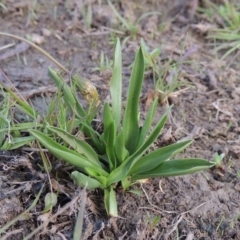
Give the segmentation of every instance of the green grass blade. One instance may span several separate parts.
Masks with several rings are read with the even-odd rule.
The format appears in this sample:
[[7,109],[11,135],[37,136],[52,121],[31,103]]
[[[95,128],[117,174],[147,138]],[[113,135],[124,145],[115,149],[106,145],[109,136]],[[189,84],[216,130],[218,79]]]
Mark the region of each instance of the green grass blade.
[[2,226],[0,229],[0,236],[2,237],[1,235],[11,226],[17,222],[19,220],[24,218],[24,216],[28,215],[30,211],[31,210],[36,206],[38,201],[45,186],[45,184],[43,184],[43,185],[39,192],[30,206],[23,212],[10,221],[8,221],[6,225]]
[[207,169],[214,166],[215,164],[214,162],[210,162],[206,160],[202,159],[178,159],[176,160],[172,160],[164,162],[161,164],[156,168],[150,171],[142,173],[137,175],[133,175],[132,178],[133,180],[137,180],[149,178],[160,177],[165,177],[176,176],[194,173],[195,172]]
[[139,125],[138,121],[139,107],[139,102],[140,94],[142,86],[144,74],[144,58],[143,53],[141,48],[140,48],[136,56],[134,63],[130,81],[129,86],[128,93],[127,102],[124,119],[123,122],[123,128],[125,132],[126,142],[125,146],[126,146],[131,155],[135,150],[139,135]]
[[137,175],[147,171],[149,171],[155,168],[162,163],[170,159],[170,157],[171,157],[184,149],[189,146],[192,142],[193,141],[189,140],[188,141],[176,143],[156,150],[133,162],[129,172],[129,175]]
[[10,95],[18,104],[15,106],[18,108],[22,111],[26,113],[29,116],[34,119],[36,119],[37,115],[38,115],[36,111],[35,111],[33,107],[28,104],[27,101],[22,100],[19,96],[12,91],[2,83],[0,83],[3,87]]
[[[26,130],[36,127],[36,126],[41,127],[44,125],[33,122],[25,122],[27,123],[22,123],[16,124],[13,126],[11,126],[11,131],[22,130]],[[0,133],[3,132],[7,131],[9,129],[5,128],[0,128]],[[1,120],[1,116],[0,118]]]
[[64,97],[65,102],[69,109],[70,109],[74,112],[76,108],[76,112],[79,116],[80,117],[84,117],[86,116],[86,112],[85,111],[72,92],[71,88],[67,85],[61,75],[54,70],[50,68],[48,70],[51,77],[54,80],[55,84],[59,90],[59,91],[63,91]]
[[116,129],[117,130],[118,130],[121,119],[122,103],[122,60],[121,47],[119,38],[117,38],[116,46],[115,47],[114,60],[113,71],[110,83],[111,102],[112,106],[112,113],[114,118]]
[[237,50],[238,48],[239,50],[240,44],[240,39],[239,42],[233,47],[226,52],[221,58],[223,60],[224,59],[233,52]]
[[28,137],[23,137],[15,138],[11,139],[11,142],[10,142],[7,140],[5,141],[3,145],[0,149],[3,150],[12,150],[17,149],[25,145],[26,145],[35,140],[35,138],[31,136],[26,136]]
[[81,240],[82,238],[83,228],[85,213],[84,215],[87,199],[87,194],[86,189],[82,189],[84,190],[81,193],[81,202],[78,213],[77,220],[75,224],[75,226],[73,236],[73,240]]
[[126,28],[130,31],[131,31],[131,25],[127,23],[127,22],[119,13],[111,2],[112,1],[108,0],[107,1],[112,10],[116,16]]
[[140,131],[139,139],[138,141],[137,148],[135,149],[139,149],[142,145],[146,139],[147,135],[149,132],[149,130],[153,121],[153,119],[155,115],[156,110],[158,102],[158,99],[155,99],[151,106],[151,107],[147,115],[143,125]]
[[[0,112],[0,148],[1,148],[3,143],[5,139],[5,135],[8,134],[9,136],[8,138],[10,138],[10,122],[8,119],[8,115],[10,106],[8,104],[1,107],[5,108],[1,111]],[[9,141],[9,140],[10,139],[6,140]]]
[[93,148],[86,142],[77,138],[74,136],[59,128],[53,127],[47,127],[49,130],[55,133],[60,137],[74,149],[74,151],[79,152],[77,153],[85,155],[87,159],[95,165],[101,167],[102,167],[97,155]]

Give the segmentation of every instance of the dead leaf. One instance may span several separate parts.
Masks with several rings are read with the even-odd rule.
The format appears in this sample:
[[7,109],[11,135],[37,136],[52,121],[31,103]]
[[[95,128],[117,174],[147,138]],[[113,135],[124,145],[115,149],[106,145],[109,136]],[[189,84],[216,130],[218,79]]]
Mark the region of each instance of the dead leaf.
[[171,141],[173,137],[172,134],[172,127],[170,126],[169,128],[164,134],[162,138],[162,141],[167,142]]
[[69,191],[68,187],[67,189],[64,185],[62,185],[56,181],[56,180],[52,178],[51,181],[52,186],[54,190],[65,194],[66,196],[70,197],[68,193],[65,193]]
[[192,29],[197,30],[201,36],[202,35],[206,34],[210,31],[209,30],[215,29],[213,28],[216,28],[216,26],[212,24],[208,23],[199,23],[197,24],[191,24]]
[[34,33],[30,35],[27,35],[27,38],[31,40],[32,42],[40,45],[44,42],[45,42],[44,37],[38,34],[34,34]]
[[49,37],[50,35],[51,37],[51,33],[52,34],[50,30],[45,28],[42,28],[42,32],[43,36]]
[[38,221],[43,222],[47,222],[51,215],[51,212],[48,212],[43,214],[38,216],[37,219]]
[[148,91],[142,99],[143,102],[145,102],[145,107],[144,105],[145,110],[148,110],[150,107],[155,98],[159,95],[158,94],[155,90],[152,89],[148,90]]

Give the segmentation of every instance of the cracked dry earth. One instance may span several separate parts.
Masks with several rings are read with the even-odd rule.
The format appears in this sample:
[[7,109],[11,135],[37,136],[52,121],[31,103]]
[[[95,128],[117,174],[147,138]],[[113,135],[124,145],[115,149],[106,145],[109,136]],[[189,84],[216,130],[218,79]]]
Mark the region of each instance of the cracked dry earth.
[[[232,60],[231,56],[224,61],[217,60],[215,50],[208,45],[207,40],[193,27],[201,20],[189,6],[184,5],[184,1],[143,1],[143,8],[137,8],[137,1],[122,1],[119,11],[126,18],[135,19],[144,12],[156,11],[167,12],[166,16],[160,15],[151,15],[140,22],[137,38],[125,38],[129,35],[117,27],[117,20],[106,2],[91,1],[93,16],[91,28],[86,29],[77,1],[71,0],[65,2],[60,0],[38,1],[32,14],[32,4],[24,0],[17,3],[13,1],[5,1],[7,9],[0,9],[0,30],[22,36],[35,36],[37,43],[68,68],[91,80],[97,86],[103,101],[107,96],[109,77],[93,69],[98,67],[101,51],[112,60],[113,51],[112,36],[117,35],[124,41],[123,49],[124,95],[126,91],[130,72],[129,68],[142,37],[151,50],[161,45],[161,51],[158,68],[164,68],[165,61],[178,62],[184,58],[179,68],[178,80],[188,83],[189,88],[176,96],[169,99],[174,105],[166,127],[153,148],[157,148],[184,139],[195,139],[194,143],[180,156],[185,157],[196,157],[212,159],[214,152],[226,154],[221,167],[186,176],[150,180],[146,183],[134,185],[133,190],[141,190],[141,194],[117,191],[120,218],[108,218],[101,213],[102,197],[101,192],[95,191],[87,193],[82,239],[200,239],[204,240],[211,239],[221,240],[240,239],[240,158],[240,88],[239,59]],[[68,176],[72,169],[55,159],[51,159],[53,167],[50,177],[53,189],[58,193],[58,202],[52,213],[41,214],[44,207],[44,197],[50,190],[48,175],[40,168],[42,161],[39,155],[25,150],[0,152],[0,227],[9,222],[31,205],[44,183],[45,185],[39,201],[33,209],[5,231],[3,235],[4,239],[22,239],[56,213],[67,205],[68,208],[51,221],[47,226],[30,239],[71,239],[80,201],[83,191],[78,189]],[[31,101],[40,112],[45,110],[47,101],[55,91],[47,71],[48,66],[56,68],[54,64],[32,48],[9,38],[0,36],[0,46],[13,45],[0,52],[0,82],[10,85],[2,73],[5,73],[20,93]],[[151,72],[147,71],[144,84],[141,113],[144,118],[154,87]],[[161,116],[166,106],[159,104],[157,117]],[[169,21],[177,12],[180,16],[174,21]],[[158,24],[162,24],[162,31],[157,30]],[[170,70],[167,74],[171,78]]]

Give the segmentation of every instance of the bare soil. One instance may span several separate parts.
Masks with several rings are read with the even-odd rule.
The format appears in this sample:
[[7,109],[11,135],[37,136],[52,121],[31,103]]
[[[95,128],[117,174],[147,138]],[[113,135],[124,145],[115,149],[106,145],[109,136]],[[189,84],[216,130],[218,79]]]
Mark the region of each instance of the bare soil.
[[[141,5],[136,1],[122,1],[115,5],[123,16],[133,22],[144,13],[156,11],[162,15],[152,15],[140,21],[137,38],[133,38],[130,32],[124,32],[110,8],[104,1],[91,1],[93,16],[91,27],[87,28],[77,1],[73,0],[66,1],[56,0],[31,2],[24,0],[17,2],[4,0],[7,9],[0,8],[0,30],[6,32],[25,37],[35,35],[39,45],[71,71],[76,72],[89,79],[97,86],[103,100],[107,94],[109,77],[93,69],[99,66],[99,59],[102,51],[112,60],[114,36],[119,36],[123,43],[124,94],[125,94],[130,72],[129,68],[142,38],[151,49],[161,46],[161,60],[158,68],[162,68],[166,60],[179,62],[184,58],[179,70],[179,81],[188,81],[191,87],[170,100],[175,103],[164,131],[154,147],[159,147],[183,139],[191,138],[196,141],[181,155],[188,158],[197,157],[212,160],[214,152],[225,153],[222,167],[186,176],[150,180],[143,184],[136,184],[131,190],[142,190],[142,194],[138,195],[128,192],[118,191],[117,195],[119,206],[119,218],[108,218],[96,210],[102,206],[102,194],[96,191],[88,192],[87,202],[84,215],[83,239],[212,239],[221,240],[240,239],[240,178],[238,174],[240,167],[240,79],[238,60],[230,57],[224,61],[218,60],[216,53],[203,34],[199,33],[194,26],[204,20],[194,10],[194,1],[187,5],[182,1],[142,1]],[[0,227],[9,222],[29,207],[44,184],[46,185],[36,206],[16,223],[7,229],[2,239],[22,239],[46,220],[51,215],[43,215],[44,197],[50,190],[48,176],[42,169],[42,160],[38,154],[20,150],[12,152],[0,152]],[[31,100],[39,111],[46,109],[45,100],[55,92],[50,90],[53,83],[47,73],[47,67],[57,68],[53,63],[31,47],[27,47],[10,38],[0,36],[0,47],[13,43],[16,45],[0,51],[0,81],[11,87],[2,72],[4,72],[19,91]],[[53,187],[59,193],[57,206],[53,210],[53,214],[82,193],[68,176],[72,169],[62,164],[57,159],[51,159],[54,168],[50,175]],[[65,211],[39,232],[30,239],[71,239],[77,215],[77,207],[74,205]],[[143,99],[150,99],[154,86],[151,72],[147,73],[144,85]],[[147,101],[143,101],[141,110],[143,117],[148,106]],[[159,104],[159,117],[167,106]],[[154,217],[162,217],[154,224]],[[41,91],[41,87],[47,87],[47,90]]]

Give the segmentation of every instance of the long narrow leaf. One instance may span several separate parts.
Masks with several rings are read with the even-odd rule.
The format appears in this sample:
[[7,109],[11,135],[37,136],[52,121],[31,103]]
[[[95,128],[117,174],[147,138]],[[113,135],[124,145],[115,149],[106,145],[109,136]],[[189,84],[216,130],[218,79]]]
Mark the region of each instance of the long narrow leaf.
[[107,132],[109,128],[113,123],[114,122],[113,117],[113,115],[110,107],[108,103],[105,103],[104,105],[103,116],[103,120],[104,130],[102,136],[103,139],[106,143],[107,139]]
[[88,161],[88,159],[82,155],[79,154],[74,151],[62,146],[53,140],[51,138],[40,132],[35,130],[29,130],[30,133],[45,147],[54,155],[59,158],[62,159],[72,165],[80,168],[83,169],[86,167],[97,167],[92,162]]
[[141,173],[149,171],[155,168],[162,163],[168,160],[174,155],[181,151],[191,144],[192,140],[188,140],[188,141],[176,143],[162,148],[156,150],[148,154],[134,162],[131,167],[129,173],[129,175],[137,175]]
[[55,133],[71,146],[75,151],[86,156],[87,159],[95,165],[101,167],[101,163],[100,163],[97,155],[93,148],[86,142],[77,138],[74,136],[59,128],[53,127],[47,127],[49,130]]
[[0,132],[0,147],[2,147],[2,145],[5,139],[5,135],[7,132],[9,136],[7,140],[8,141],[9,141],[10,135],[10,120],[8,120],[8,115],[10,107],[8,104],[8,106],[4,105],[5,109],[3,109],[0,113],[0,130],[4,130]]
[[129,150],[130,154],[134,152],[139,136],[139,125],[138,121],[139,107],[139,102],[140,94],[142,86],[144,73],[144,58],[143,53],[141,48],[140,48],[136,56],[134,63],[128,90],[127,102],[124,119],[123,122],[123,128],[125,132],[126,142],[125,146]]
[[104,189],[104,202],[107,213],[109,216],[118,217],[117,205],[116,194],[112,186],[111,185],[110,190],[108,189]]
[[155,99],[152,104],[150,109],[147,115],[143,125],[141,129],[139,138],[137,146],[136,150],[137,149],[142,146],[142,145],[144,142],[146,138],[148,133],[149,133],[149,130],[153,121],[154,116],[156,111],[156,108],[158,103],[158,99]]
[[59,90],[59,91],[63,91],[64,97],[65,102],[69,109],[73,110],[74,112],[76,108],[76,112],[80,117],[84,117],[86,116],[86,112],[85,111],[72,92],[70,88],[65,82],[61,75],[52,69],[50,67],[48,70],[50,75],[54,81]]
[[114,60],[113,71],[110,83],[111,102],[112,106],[112,110],[114,121],[115,121],[116,131],[118,130],[121,119],[122,103],[122,60],[121,47],[119,38],[117,38],[117,42],[115,47]]
[[167,114],[169,110],[170,110],[169,108],[164,114],[150,135],[140,149],[137,150],[137,152],[127,158],[119,167],[114,170],[109,174],[107,184],[110,185],[113,183],[120,181],[125,178],[128,174],[130,167],[133,162],[138,160],[146,151],[156,139],[160,133],[167,119]]
[[125,147],[125,140],[124,131],[125,130],[121,129],[120,133],[117,135],[114,147],[115,149],[115,153],[119,163],[119,165],[129,156],[129,152],[128,151]]
[[[39,124],[35,122],[28,122],[24,123],[14,124],[15,125],[11,126],[11,131],[22,130],[26,130],[36,127],[36,126],[41,127],[42,127],[42,124]],[[0,130],[0,134],[1,132],[5,132],[9,129],[5,128],[1,128]]]
[[107,186],[107,178],[109,175],[107,172],[103,171],[96,171],[96,169],[86,167],[85,170],[86,173],[92,177],[100,182],[103,186]]
[[114,149],[115,139],[115,126],[114,121],[109,127],[106,133],[106,151],[108,158],[110,170],[111,171],[116,168],[117,163],[116,162],[116,158]]
[[133,175],[131,179],[135,180],[158,177],[165,177],[176,176],[194,173],[195,172],[207,169],[214,166],[215,164],[214,162],[210,162],[206,160],[202,159],[178,159],[176,160],[172,160],[164,162],[161,164],[156,168],[150,171],[142,173],[137,175]]
[[18,104],[15,106],[24,112],[29,116],[34,119],[36,119],[37,115],[38,115],[36,111],[35,111],[33,107],[28,104],[27,101],[22,100],[22,99],[7,87],[2,83],[0,83],[3,87],[11,96],[12,97],[13,97]]
[[127,176],[131,162],[126,159],[121,165],[112,171],[111,172],[108,177],[107,180],[107,186],[109,186],[114,183],[116,183],[122,180]]
[[13,138],[10,143],[8,140],[8,138],[1,147],[0,149],[3,150],[12,150],[17,149],[21,147],[30,143],[30,142],[35,140],[35,138],[31,136],[28,136],[26,137]]
[[152,131],[143,144],[132,156],[130,156],[128,161],[130,162],[137,161],[146,151],[154,142],[157,138],[161,132],[161,131],[165,124],[167,119],[167,115],[170,110],[170,107],[163,115],[157,124]]

